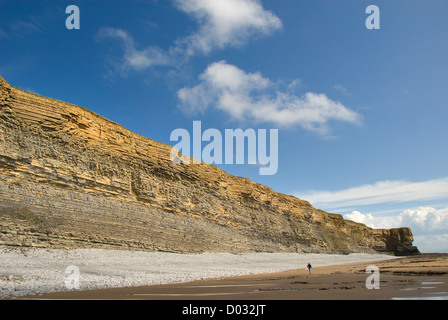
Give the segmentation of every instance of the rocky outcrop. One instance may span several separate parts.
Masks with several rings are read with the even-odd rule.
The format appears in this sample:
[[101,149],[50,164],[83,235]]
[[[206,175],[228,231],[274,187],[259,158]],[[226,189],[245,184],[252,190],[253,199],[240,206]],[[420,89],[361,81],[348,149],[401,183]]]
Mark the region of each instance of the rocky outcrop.
[[234,252],[266,251],[311,252],[339,253],[344,252],[392,252],[403,254],[418,252],[412,245],[412,232],[407,228],[386,230],[372,229],[358,223],[344,220],[342,216],[315,209],[308,202],[292,196],[277,193],[265,186],[253,182],[245,178],[232,176],[214,166],[206,164],[173,164],[170,160],[171,147],[136,134],[86,109],[67,103],[44,97],[12,87],[0,76],[0,244],[15,246],[60,247],[94,247],[185,252],[221,251]]

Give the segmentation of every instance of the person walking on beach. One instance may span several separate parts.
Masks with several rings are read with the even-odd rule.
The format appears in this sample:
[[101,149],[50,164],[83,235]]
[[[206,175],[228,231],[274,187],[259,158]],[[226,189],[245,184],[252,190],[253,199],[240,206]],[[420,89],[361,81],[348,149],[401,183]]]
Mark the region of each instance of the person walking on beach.
[[309,270],[309,274],[311,274],[311,269],[312,267],[310,263],[308,263],[307,268]]

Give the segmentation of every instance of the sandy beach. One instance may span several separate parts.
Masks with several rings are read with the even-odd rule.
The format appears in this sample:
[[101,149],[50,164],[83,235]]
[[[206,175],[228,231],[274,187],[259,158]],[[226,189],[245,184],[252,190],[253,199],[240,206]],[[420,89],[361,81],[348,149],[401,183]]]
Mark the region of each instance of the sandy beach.
[[[116,260],[105,268],[100,269],[96,263],[79,260],[78,263],[86,274],[81,278],[82,290],[65,290],[50,288],[52,283],[34,275],[34,280],[25,281],[31,274],[25,275],[25,270],[35,269],[38,264],[31,250],[20,264],[16,259],[15,275],[6,276],[5,259],[2,261],[0,282],[5,299],[84,299],[157,300],[349,300],[418,299],[448,299],[448,254],[426,254],[400,258],[382,255],[333,255],[261,254],[236,255],[226,254],[182,255],[163,253],[114,252]],[[124,270],[120,276],[111,264],[125,258],[129,259],[129,255],[134,256],[135,265]],[[379,289],[368,289],[365,282],[370,275],[365,272],[368,265],[378,266],[378,278],[372,279]],[[81,253],[89,256],[93,261],[106,252],[92,250],[77,252],[74,257],[80,259]],[[148,258],[148,253],[152,260],[141,266],[136,263]],[[314,265],[310,275],[306,267],[308,261]],[[71,263],[68,251],[64,264]],[[14,295],[11,289],[12,284],[19,294]],[[4,294],[9,284],[9,295]],[[6,257],[8,253],[2,252],[2,257]],[[143,274],[139,267],[147,270]],[[22,262],[22,266],[29,269],[19,269]],[[137,282],[138,278],[147,282]],[[100,277],[93,282],[94,276]],[[27,284],[29,291],[24,291]],[[47,253],[55,255],[55,251]],[[13,258],[17,259],[17,252]]]
[[365,273],[366,267],[372,262],[353,263],[312,268],[311,274],[304,268],[275,273],[239,276],[216,279],[199,280],[185,283],[111,289],[65,292],[23,297],[27,299],[116,299],[171,300],[383,300],[387,299],[404,300],[412,299],[421,300],[448,300],[448,254],[424,254],[422,255],[375,262],[380,272],[380,282],[379,289],[366,289],[366,280],[369,275]]
[[345,255],[323,254],[269,253],[251,253],[241,254],[219,253],[185,254],[162,252],[151,252],[120,250],[90,249],[49,249],[29,248],[25,250],[21,249],[4,248],[0,248],[0,296],[4,298],[13,298],[48,293],[78,290],[82,292],[111,288],[128,288],[177,283],[186,283],[197,280],[223,278],[228,277],[280,272],[300,268],[304,269],[308,262],[312,262],[314,267],[360,262],[368,262],[396,258],[392,256],[376,254],[355,254]]

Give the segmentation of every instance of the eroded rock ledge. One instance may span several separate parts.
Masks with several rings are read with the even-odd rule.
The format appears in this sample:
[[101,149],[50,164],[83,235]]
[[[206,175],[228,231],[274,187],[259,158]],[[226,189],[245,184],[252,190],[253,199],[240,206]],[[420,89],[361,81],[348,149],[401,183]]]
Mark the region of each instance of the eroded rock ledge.
[[413,237],[410,228],[389,229],[373,229],[361,224],[345,220],[341,216],[315,209],[307,201],[275,192],[269,188],[244,178],[232,176],[214,166],[202,163],[198,165],[175,165],[170,160],[171,147],[136,134],[86,109],[67,103],[44,97],[12,87],[0,76],[0,244],[13,246],[60,247],[70,248],[81,247],[116,248],[181,252],[320,252],[324,253],[383,252],[403,255],[417,253],[417,248],[412,245]]

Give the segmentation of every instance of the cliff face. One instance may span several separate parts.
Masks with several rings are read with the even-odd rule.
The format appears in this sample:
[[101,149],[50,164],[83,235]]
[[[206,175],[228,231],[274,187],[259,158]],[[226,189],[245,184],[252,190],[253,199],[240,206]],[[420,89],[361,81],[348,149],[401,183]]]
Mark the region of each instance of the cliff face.
[[407,228],[386,230],[372,229],[358,223],[343,220],[341,216],[315,209],[307,202],[294,197],[277,193],[267,187],[244,178],[232,176],[211,165],[202,163],[193,165],[173,164],[170,160],[171,147],[138,135],[90,111],[74,105],[41,96],[12,87],[0,76],[0,244],[13,246],[134,248],[141,250],[157,250],[181,252],[221,251],[234,252],[264,251],[315,252],[335,253],[348,252],[392,252],[406,254],[419,252],[412,244],[412,232]]

